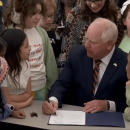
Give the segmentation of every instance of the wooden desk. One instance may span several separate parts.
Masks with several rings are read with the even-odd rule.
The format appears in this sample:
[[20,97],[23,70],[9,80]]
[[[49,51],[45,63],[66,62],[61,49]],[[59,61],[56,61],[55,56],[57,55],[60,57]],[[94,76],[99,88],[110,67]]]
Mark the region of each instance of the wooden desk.
[[[83,126],[61,126],[51,125],[47,125],[48,121],[50,116],[48,115],[43,114],[42,109],[42,101],[34,101],[32,105],[24,109],[24,110],[26,114],[26,118],[24,119],[17,119],[10,117],[6,119],[3,121],[2,122],[14,124],[25,126],[29,126],[37,128],[45,129],[60,130],[130,130],[130,122],[129,122],[125,120],[125,124],[126,128],[112,127],[99,127]],[[69,105],[63,105],[63,108],[61,109],[68,110],[82,110],[82,107],[73,106]],[[30,111],[33,110],[38,113],[38,117],[31,117],[30,115]]]

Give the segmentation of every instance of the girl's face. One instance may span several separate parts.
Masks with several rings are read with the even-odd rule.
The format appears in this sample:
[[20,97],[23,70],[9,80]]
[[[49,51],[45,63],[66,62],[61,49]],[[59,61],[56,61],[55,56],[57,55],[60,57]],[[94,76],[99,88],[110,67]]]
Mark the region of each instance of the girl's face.
[[29,60],[29,56],[30,54],[31,48],[28,42],[28,39],[26,38],[23,43],[23,44],[20,49],[20,54],[21,60]]
[[95,13],[97,13],[104,7],[105,3],[106,0],[86,0],[86,3],[89,8]]
[[125,18],[123,21],[125,26],[126,25],[127,26],[127,30],[130,31],[130,9],[127,14],[126,20]]
[[31,16],[27,16],[25,20],[26,26],[25,28],[28,29],[35,27],[36,27],[41,18],[42,15],[41,14],[42,8],[40,4],[37,4],[36,7],[37,9],[37,13],[36,14]]
[[43,28],[45,28],[46,31],[50,30],[52,26],[54,20],[55,12],[53,7],[52,6],[48,6],[47,9],[47,10],[43,17],[42,16],[42,20],[39,22],[42,22],[38,24],[41,24]]

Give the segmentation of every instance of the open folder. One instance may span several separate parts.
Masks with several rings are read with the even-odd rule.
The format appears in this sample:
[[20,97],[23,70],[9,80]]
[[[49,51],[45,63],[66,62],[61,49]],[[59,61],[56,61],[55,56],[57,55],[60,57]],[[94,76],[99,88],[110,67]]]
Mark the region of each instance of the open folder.
[[58,115],[51,115],[49,120],[48,124],[55,125],[77,125],[94,126],[108,126],[121,127],[125,128],[124,120],[123,117],[122,113],[118,112],[102,112],[93,114],[87,113],[80,111],[73,111],[61,110],[57,110],[56,113]]

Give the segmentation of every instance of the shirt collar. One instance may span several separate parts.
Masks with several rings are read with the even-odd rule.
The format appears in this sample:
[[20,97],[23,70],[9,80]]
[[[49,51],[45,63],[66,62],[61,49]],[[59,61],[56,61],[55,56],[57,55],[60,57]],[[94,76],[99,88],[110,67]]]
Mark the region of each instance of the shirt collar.
[[101,61],[107,65],[108,65],[113,54],[115,49],[115,46],[114,46],[110,53],[108,55],[101,59]]

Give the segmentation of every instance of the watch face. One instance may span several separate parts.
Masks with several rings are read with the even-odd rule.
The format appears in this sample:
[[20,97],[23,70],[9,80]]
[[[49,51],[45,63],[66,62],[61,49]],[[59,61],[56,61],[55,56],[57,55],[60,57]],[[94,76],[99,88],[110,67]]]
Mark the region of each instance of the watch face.
[[12,105],[10,108],[13,112],[14,108]]

